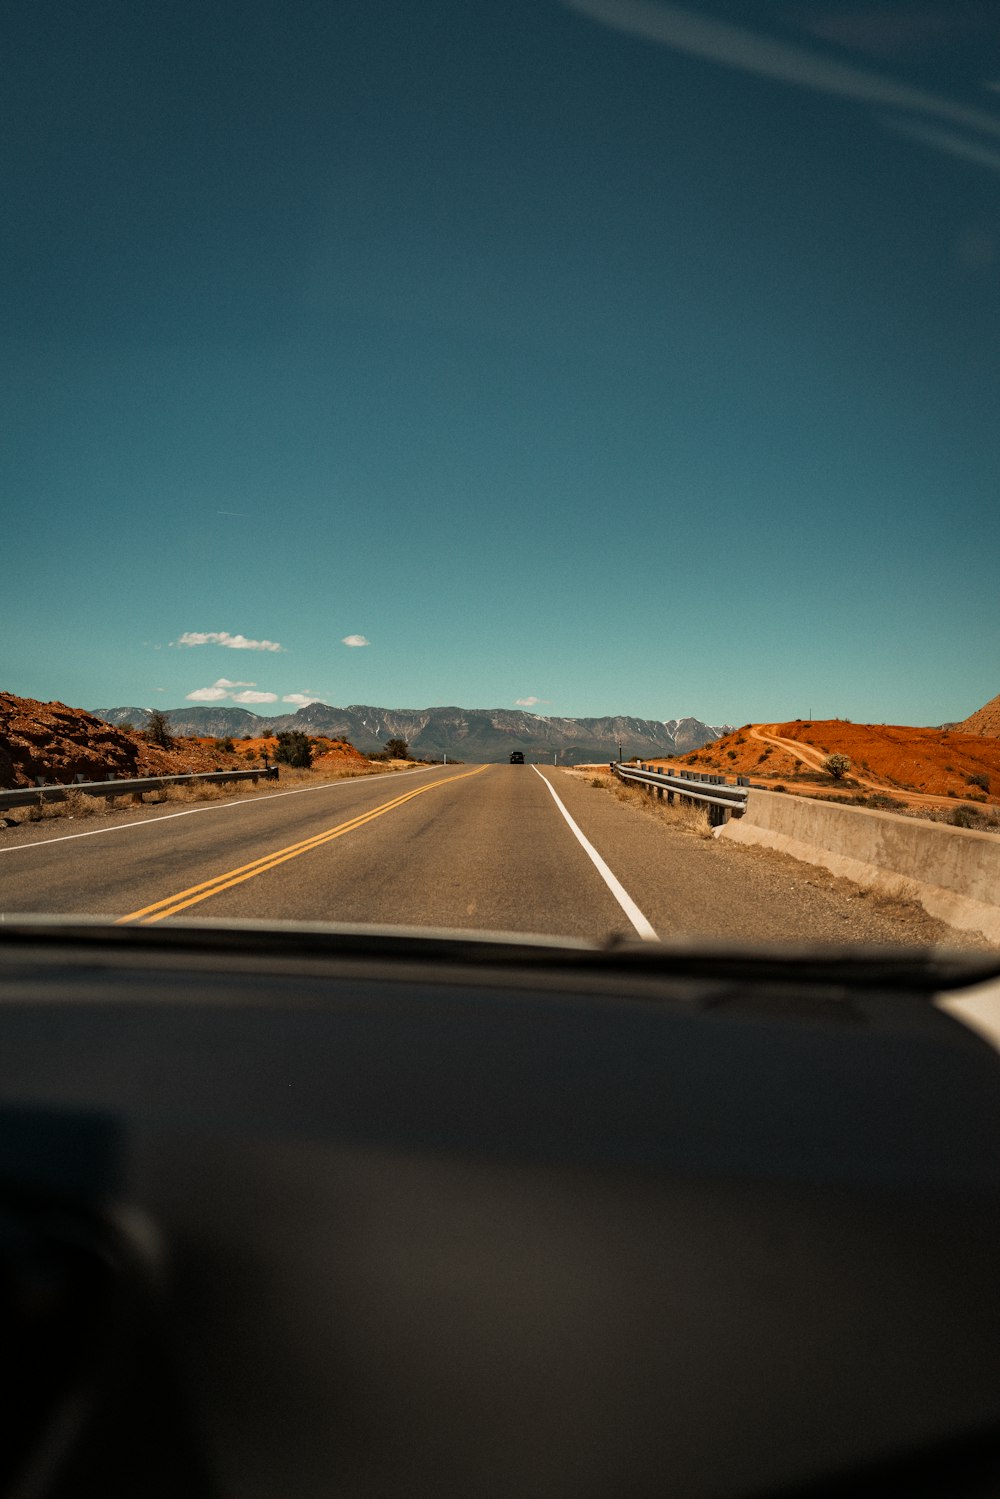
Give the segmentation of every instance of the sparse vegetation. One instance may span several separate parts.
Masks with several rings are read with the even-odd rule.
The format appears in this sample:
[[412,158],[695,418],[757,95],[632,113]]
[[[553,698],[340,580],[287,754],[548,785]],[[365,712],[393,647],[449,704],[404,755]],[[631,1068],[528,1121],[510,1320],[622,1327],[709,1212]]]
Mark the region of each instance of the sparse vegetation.
[[599,773],[592,776],[589,782],[591,786],[612,791],[619,801],[651,816],[661,819],[671,827],[706,838],[712,837],[712,832],[707,807],[679,797],[672,803],[651,795],[639,786],[623,782],[609,772],[605,774]]
[[402,738],[394,737],[385,742],[385,753],[388,758],[406,760],[410,758],[408,747],[408,741]]
[[839,753],[828,756],[823,765],[823,769],[836,781],[842,781],[851,769],[851,762],[848,756]]
[[873,792],[868,795],[860,794],[850,798],[852,804],[874,810],[895,811],[905,811],[908,804],[883,792]]
[[286,730],[278,733],[274,757],[277,762],[298,768],[309,768],[312,763],[312,748],[308,736],[301,730]]
[[170,749],[174,742],[167,717],[161,710],[152,710],[146,724],[144,735],[148,743],[153,744],[165,749]]
[[970,773],[965,776],[966,785],[979,787],[983,792],[989,793],[990,789],[990,780],[989,776],[983,773]]

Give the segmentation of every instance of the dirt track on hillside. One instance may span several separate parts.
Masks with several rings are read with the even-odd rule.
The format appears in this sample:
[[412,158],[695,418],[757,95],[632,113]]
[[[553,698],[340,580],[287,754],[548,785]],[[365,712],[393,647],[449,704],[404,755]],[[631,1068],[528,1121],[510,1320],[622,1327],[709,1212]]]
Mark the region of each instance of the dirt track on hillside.
[[[824,752],[813,747],[777,734],[778,724],[763,724],[748,729],[749,737],[772,744],[782,749],[811,770],[822,772],[826,758]],[[852,767],[851,777],[854,782],[873,791],[901,796],[899,790],[893,783],[868,777]],[[901,799],[927,806],[944,807],[953,806],[955,799],[932,793],[906,791]],[[830,795],[830,787],[800,785],[795,788],[798,793]]]

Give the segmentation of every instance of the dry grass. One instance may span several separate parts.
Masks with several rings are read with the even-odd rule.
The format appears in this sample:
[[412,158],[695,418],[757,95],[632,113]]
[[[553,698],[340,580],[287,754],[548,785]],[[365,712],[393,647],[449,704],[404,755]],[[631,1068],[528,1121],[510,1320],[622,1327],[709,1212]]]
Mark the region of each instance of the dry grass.
[[598,772],[588,777],[591,788],[609,790],[619,801],[651,816],[658,818],[677,830],[705,838],[713,837],[707,807],[678,797],[671,803],[643,790],[637,785],[625,783],[609,772]]
[[11,824],[33,823],[52,818],[84,818],[99,815],[106,810],[104,799],[89,796],[81,792],[70,789],[63,801],[42,801],[23,807],[10,809],[4,814],[5,820]]
[[284,788],[323,784],[342,779],[383,774],[412,767],[412,763],[399,761],[384,764],[352,763],[315,767],[309,769],[281,766],[279,781],[195,782],[172,785],[142,794],[121,793],[115,798],[90,796],[69,787],[64,799],[58,801],[42,800],[29,805],[11,809],[0,815],[0,822],[12,826],[58,819],[75,820],[91,818],[140,806],[153,806],[166,803],[193,804],[272,794]]

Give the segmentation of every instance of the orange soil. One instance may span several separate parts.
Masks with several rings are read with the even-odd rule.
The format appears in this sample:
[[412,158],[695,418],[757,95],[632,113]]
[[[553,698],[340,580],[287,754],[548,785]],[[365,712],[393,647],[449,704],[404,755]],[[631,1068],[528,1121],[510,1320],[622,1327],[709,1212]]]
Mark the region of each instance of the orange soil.
[[[30,786],[41,776],[51,782],[69,783],[76,777],[104,779],[109,773],[120,777],[201,772],[221,769],[248,768],[261,764],[265,748],[272,759],[276,740],[258,738],[235,741],[233,750],[221,750],[221,741],[210,737],[175,737],[170,750],[148,743],[141,732],[114,727],[88,713],[57,702],[45,703],[0,692],[0,787]],[[346,741],[317,736],[313,740],[316,767],[329,771],[349,765],[366,768],[370,762]]]
[[665,764],[731,774],[742,774],[786,784],[789,790],[836,790],[835,782],[821,771],[822,762],[831,754],[846,754],[851,762],[850,777],[858,784],[846,790],[850,795],[859,789],[880,790],[914,804],[983,798],[983,789],[967,780],[970,775],[985,776],[990,784],[989,802],[1000,802],[1000,738],[931,728],[856,724],[840,720],[749,725],[695,752]]
[[[331,769],[347,763],[367,766],[368,760],[347,741],[330,739],[323,736],[310,736],[313,747],[313,767]],[[245,758],[248,752],[254,756],[262,757],[266,751],[269,759],[273,760],[276,739],[258,737],[234,740],[234,750],[239,757]]]

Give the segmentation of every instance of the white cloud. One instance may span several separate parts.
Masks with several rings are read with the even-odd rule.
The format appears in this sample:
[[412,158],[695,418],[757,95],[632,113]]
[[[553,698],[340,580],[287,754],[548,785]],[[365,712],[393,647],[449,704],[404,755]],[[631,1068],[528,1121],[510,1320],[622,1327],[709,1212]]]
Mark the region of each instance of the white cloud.
[[364,636],[360,634],[353,634],[343,638],[342,643],[350,647],[362,647],[370,645],[370,641]]
[[212,686],[197,689],[186,695],[188,700],[198,702],[216,702],[226,698],[239,703],[275,702],[278,694],[246,690],[234,691],[235,688],[246,689],[254,688],[256,684],[251,682],[234,681],[224,678],[218,678]]
[[1000,120],[994,115],[924,91],[875,72],[830,58],[809,48],[785,42],[675,4],[653,3],[649,0],[563,0],[569,7],[606,25],[736,69],[814,91],[929,116],[995,137],[1000,135]]
[[282,701],[288,703],[303,707],[307,706],[319,700],[316,694],[296,693],[283,695]]
[[925,143],[934,148],[985,167],[995,172],[1000,172],[1000,152],[971,138],[949,130],[900,117],[890,117],[883,121],[887,128],[894,132]]
[[550,700],[541,698],[533,695],[515,700],[516,706],[532,707],[540,703],[547,704]]
[[249,639],[241,634],[232,634],[228,632],[196,632],[186,631],[172,645],[192,647],[212,644],[231,649],[276,652],[284,651],[284,647],[278,643],[266,640],[257,640]]

